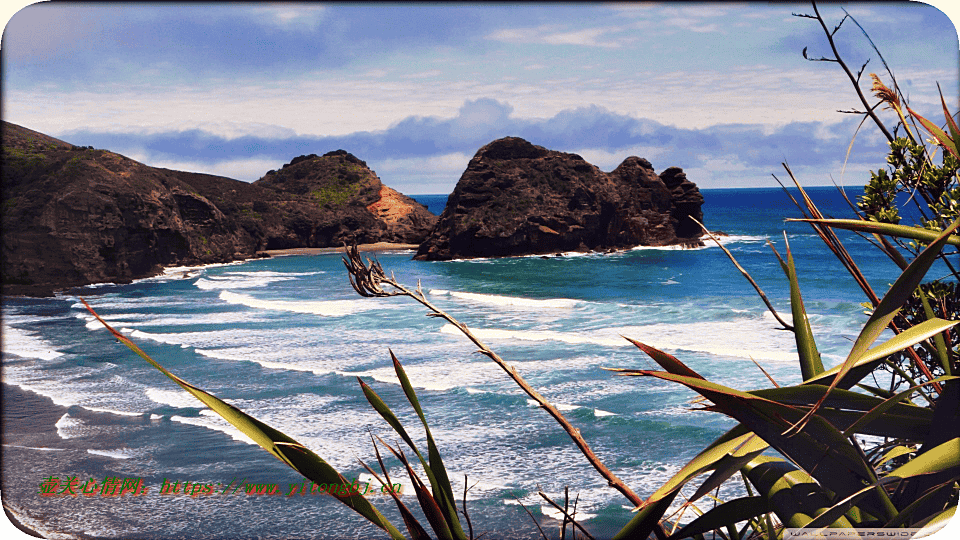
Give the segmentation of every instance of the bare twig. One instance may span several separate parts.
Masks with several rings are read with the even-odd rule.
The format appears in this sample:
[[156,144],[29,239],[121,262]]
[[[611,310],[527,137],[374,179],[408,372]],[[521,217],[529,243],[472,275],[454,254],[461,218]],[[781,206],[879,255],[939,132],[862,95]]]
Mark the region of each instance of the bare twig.
[[519,498],[514,498],[518,503],[527,513],[538,529],[543,540],[549,540],[540,526],[536,519],[532,514],[522,503]]
[[[873,120],[880,130],[889,141],[893,141],[894,137],[882,122],[877,116],[873,109],[868,103],[864,94],[858,84],[858,79],[851,71],[838,52],[834,38],[834,35],[841,25],[838,25],[832,32],[828,29],[824,20],[820,14],[815,2],[811,3],[816,16],[802,15],[804,17],[816,19],[820,24],[825,34],[834,55],[834,61],[840,65],[850,80],[863,107],[867,111],[867,115]],[[850,16],[846,15],[843,20]]]
[[[375,297],[406,296],[417,301],[431,311],[428,315],[444,319],[458,329],[479,348],[479,352],[492,360],[529,396],[543,409],[560,424],[590,463],[610,485],[622,494],[636,506],[641,506],[644,502],[628,486],[603,464],[578,430],[563,416],[561,412],[526,381],[515,368],[507,363],[495,352],[482,342],[469,330],[467,326],[432,304],[419,289],[415,292],[398,283],[392,276],[388,279],[378,261],[367,259],[369,266],[364,264],[355,244],[347,253],[344,263],[350,273],[350,281],[356,291],[363,296]],[[389,285],[394,291],[385,291],[382,285]]]
[[776,388],[780,388],[780,386],[762,366],[751,356],[750,358],[753,362],[763,373],[768,379]]
[[736,267],[755,289],[771,313],[785,329],[793,331],[794,327],[783,319],[777,312],[770,301],[760,287],[744,268],[738,263],[730,251],[724,247],[717,237],[712,233],[701,223],[691,216],[690,219],[697,223],[708,236],[720,247]]
[[472,540],[474,537],[472,524],[469,516],[467,512],[467,504],[466,506],[468,488],[467,481],[467,476],[468,475],[464,474],[464,490],[462,506],[462,513],[467,521],[469,532],[469,538]]
[[594,539],[572,516],[568,514],[566,509],[560,506],[552,500],[542,491],[538,491],[539,496],[560,512],[564,517],[564,521],[570,522],[586,536],[592,540]]

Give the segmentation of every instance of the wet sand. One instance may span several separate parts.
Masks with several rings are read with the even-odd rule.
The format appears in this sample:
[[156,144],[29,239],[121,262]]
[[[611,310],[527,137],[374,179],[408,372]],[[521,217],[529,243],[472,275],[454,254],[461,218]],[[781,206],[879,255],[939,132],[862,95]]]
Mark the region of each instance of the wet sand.
[[[56,428],[56,423],[68,409],[55,404],[50,398],[4,383],[2,387],[2,430],[4,446],[37,447],[41,448],[54,447],[59,441]],[[39,533],[24,525],[16,514],[4,504],[3,509],[6,516],[0,518],[9,520],[11,524],[30,536],[44,538]],[[3,474],[3,484],[16,480]]]

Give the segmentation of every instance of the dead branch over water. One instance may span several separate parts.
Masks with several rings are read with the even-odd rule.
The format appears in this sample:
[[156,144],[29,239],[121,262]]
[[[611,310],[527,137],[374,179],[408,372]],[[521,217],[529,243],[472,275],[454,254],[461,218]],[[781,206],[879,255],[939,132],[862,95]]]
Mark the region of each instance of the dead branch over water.
[[[347,249],[343,261],[349,273],[350,283],[358,294],[365,297],[407,296],[419,302],[431,312],[426,315],[444,319],[457,328],[479,348],[479,352],[494,361],[526,394],[559,423],[590,463],[610,485],[622,494],[636,506],[643,505],[643,500],[637,495],[620,479],[603,464],[577,429],[563,416],[561,412],[528,383],[516,370],[475,336],[467,326],[432,304],[424,295],[418,282],[417,291],[412,291],[397,282],[393,276],[387,277],[379,261],[368,259],[364,264],[357,246]],[[392,290],[385,290],[382,285],[388,285]]]

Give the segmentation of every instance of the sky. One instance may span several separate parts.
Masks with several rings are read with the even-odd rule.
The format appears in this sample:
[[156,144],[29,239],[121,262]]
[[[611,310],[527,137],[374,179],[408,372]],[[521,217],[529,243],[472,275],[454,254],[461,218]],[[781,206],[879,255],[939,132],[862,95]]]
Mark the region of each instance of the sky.
[[[449,194],[478,148],[504,136],[518,136],[549,149],[575,153],[608,172],[632,154],[648,159],[658,171],[679,165],[700,188],[777,187],[774,175],[788,181],[781,163],[787,162],[803,185],[864,185],[871,169],[883,168],[887,145],[875,126],[837,110],[863,109],[838,63],[805,60],[833,56],[819,22],[792,14],[813,14],[812,5],[803,3],[315,4],[274,3],[188,4],[137,2],[32,4],[9,16],[2,39],[2,119],[80,145],[107,149],[153,166],[210,173],[252,182],[299,155],[345,149],[366,162],[386,184],[408,194]],[[830,30],[849,14],[835,35],[841,56],[855,72],[868,61],[859,83],[873,103],[869,74],[875,72],[890,86],[886,62],[913,109],[942,122],[938,82],[952,110],[958,109],[960,58],[955,23],[936,7],[910,1],[817,5]],[[891,126],[896,122],[890,110],[881,112]]]

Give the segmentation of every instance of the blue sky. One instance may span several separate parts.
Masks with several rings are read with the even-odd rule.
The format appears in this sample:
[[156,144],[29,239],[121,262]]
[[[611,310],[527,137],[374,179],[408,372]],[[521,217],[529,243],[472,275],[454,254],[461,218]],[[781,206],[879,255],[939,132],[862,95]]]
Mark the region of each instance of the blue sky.
[[[843,160],[860,118],[835,111],[860,106],[847,79],[836,64],[803,60],[804,46],[812,58],[831,55],[817,21],[790,15],[813,12],[809,4],[766,3],[500,4],[273,4],[64,3],[31,5],[18,12],[7,22],[2,45],[3,119],[79,144],[109,149],[151,165],[218,174],[251,182],[296,156],[344,148],[366,161],[388,185],[407,193],[449,193],[478,147],[503,136],[520,136],[548,148],[575,153],[609,171],[631,154],[648,158],[657,170],[680,165],[700,187],[777,186],[771,174],[783,177],[780,162],[787,161],[804,184],[864,184],[868,169],[882,167],[886,145],[872,124],[860,131],[842,178]],[[950,103],[957,103],[960,62],[956,29],[947,15],[923,3],[837,3],[818,6],[832,28],[847,11],[868,31],[915,109],[939,118],[938,81]],[[870,71],[890,82],[883,65],[857,26],[848,19],[837,33],[842,55],[855,70],[869,58],[861,86],[868,90]]]

